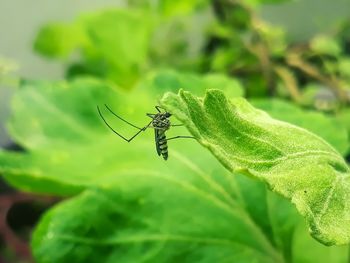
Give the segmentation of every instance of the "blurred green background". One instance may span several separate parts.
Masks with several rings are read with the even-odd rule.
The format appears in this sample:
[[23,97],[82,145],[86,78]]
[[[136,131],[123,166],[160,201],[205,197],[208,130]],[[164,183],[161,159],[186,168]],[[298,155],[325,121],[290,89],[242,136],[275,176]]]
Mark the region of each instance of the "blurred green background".
[[[77,249],[63,238],[51,238],[55,232],[74,232],[80,237],[104,235],[110,231],[104,229],[107,219],[113,218],[113,229],[120,230],[123,238],[141,235],[147,227],[133,219],[142,217],[151,225],[177,231],[215,232],[218,224],[218,233],[248,245],[249,249],[234,248],[235,253],[245,251],[236,262],[323,262],[346,263],[350,254],[346,246],[326,247],[310,237],[304,220],[290,203],[271,191],[262,183],[239,175],[234,176],[226,171],[213,156],[194,142],[180,141],[169,143],[170,159],[161,163],[155,151],[153,132],[147,133],[129,145],[115,137],[101,122],[94,107],[107,103],[119,114],[138,125],[149,122],[144,113],[151,111],[163,93],[184,88],[201,97],[207,88],[219,88],[229,97],[245,97],[256,107],[266,111],[274,118],[300,126],[320,136],[336,149],[350,163],[350,0],[344,0],[281,0],[196,0],[192,1],[152,0],[47,1],[41,0],[20,1],[0,0],[0,144],[0,173],[6,178],[1,183],[0,207],[6,227],[0,229],[0,262],[32,262],[32,253],[39,262],[85,262],[120,262],[132,262],[137,257],[145,257],[145,262],[177,262],[188,254],[187,262],[230,262],[230,250],[219,251],[196,244],[192,247],[159,245],[130,249],[120,246],[93,251],[90,240]],[[235,216],[231,227],[231,217],[168,183],[173,181],[197,187],[210,196],[232,199],[238,208],[231,211]],[[169,131],[169,135],[188,135],[188,131],[183,127]],[[117,122],[118,131],[131,135],[134,130]],[[197,204],[199,208],[193,216],[187,213]],[[119,209],[104,202],[102,198],[110,199]],[[4,238],[7,229],[12,229],[11,238]],[[254,226],[241,219],[248,215]],[[150,205],[151,213],[143,209],[143,204]],[[157,178],[157,172],[171,179]],[[56,207],[52,205],[69,198]],[[116,121],[109,115],[108,122]],[[246,233],[239,233],[240,226]]]
[[[89,1],[62,1],[58,2],[54,1],[28,1],[22,0],[18,1],[2,0],[0,3],[0,30],[1,34],[0,49],[0,58],[5,58],[13,60],[18,66],[18,74],[26,78],[36,78],[61,79],[64,75],[64,65],[50,60],[44,60],[33,53],[32,45],[36,34],[42,25],[50,21],[69,21],[82,12],[92,11],[110,6],[125,6],[124,1],[113,0]],[[8,114],[8,102],[12,90],[2,84],[0,91],[0,117],[1,121],[0,132],[0,145],[5,145],[10,140],[4,128],[4,121]]]
[[[40,27],[48,22],[55,21],[70,21],[82,12],[92,11],[108,7],[124,7],[127,5],[126,1],[120,0],[106,0],[94,1],[90,0],[73,2],[64,0],[59,2],[39,0],[28,1],[22,0],[16,1],[2,0],[0,4],[0,25],[1,39],[0,43],[1,57],[14,60],[18,65],[18,74],[26,78],[34,78],[61,79],[64,75],[64,65],[55,61],[48,60],[44,60],[33,53],[32,46],[35,36]],[[259,11],[262,18],[276,25],[280,25],[284,27],[291,42],[295,42],[308,40],[314,35],[321,32],[329,32],[336,28],[339,23],[350,16],[350,5],[348,0],[337,0],[333,1],[321,0],[295,0],[274,5],[269,3],[262,5]],[[8,115],[8,102],[12,90],[0,83],[2,87],[0,90],[0,116],[1,120],[0,133],[0,145],[5,145],[10,140],[4,128],[3,122]]]

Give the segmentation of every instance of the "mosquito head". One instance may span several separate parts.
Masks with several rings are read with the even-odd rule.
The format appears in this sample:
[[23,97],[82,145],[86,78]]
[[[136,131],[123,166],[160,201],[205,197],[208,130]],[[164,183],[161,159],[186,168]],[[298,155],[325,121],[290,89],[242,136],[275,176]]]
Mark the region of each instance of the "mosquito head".
[[171,116],[171,113],[167,112],[165,112],[165,117],[168,118]]

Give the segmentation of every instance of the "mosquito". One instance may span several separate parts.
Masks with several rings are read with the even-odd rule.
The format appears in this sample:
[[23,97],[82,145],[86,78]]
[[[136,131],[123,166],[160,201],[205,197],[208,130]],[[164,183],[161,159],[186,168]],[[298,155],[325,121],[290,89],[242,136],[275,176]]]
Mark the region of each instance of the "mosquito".
[[[143,127],[139,127],[135,125],[124,119],[111,110],[112,109],[105,104],[106,109],[116,117],[121,120],[139,130],[132,137],[128,138],[125,137],[121,134],[111,127],[102,114],[98,105],[97,107],[98,113],[106,125],[117,135],[126,141],[131,142],[135,138],[142,132],[149,128],[153,128],[155,132],[155,141],[157,154],[162,156],[164,160],[168,160],[168,148],[167,141],[180,138],[189,138],[193,139],[195,137],[189,136],[177,136],[169,138],[166,137],[166,131],[170,129],[170,127],[179,126],[184,126],[181,124],[171,124],[170,120],[171,114],[159,106],[155,106],[157,113],[146,113],[147,116],[151,118],[151,120],[148,124]],[[165,111],[160,110],[162,109]]]

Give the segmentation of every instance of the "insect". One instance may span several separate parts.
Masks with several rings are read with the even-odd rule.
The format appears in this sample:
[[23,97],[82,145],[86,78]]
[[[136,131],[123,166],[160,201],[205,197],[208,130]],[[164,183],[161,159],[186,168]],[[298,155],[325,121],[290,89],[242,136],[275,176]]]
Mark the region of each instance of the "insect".
[[195,138],[191,136],[177,136],[169,138],[166,137],[166,131],[170,129],[170,127],[178,126],[182,126],[182,124],[171,124],[170,119],[171,113],[165,111],[161,111],[162,108],[159,106],[155,106],[157,113],[146,113],[147,116],[151,118],[151,120],[148,124],[143,127],[139,127],[129,122],[121,117],[115,113],[105,104],[105,106],[109,112],[113,114],[116,117],[138,130],[132,137],[128,138],[125,137],[111,127],[106,120],[102,114],[98,105],[97,107],[98,113],[106,125],[117,135],[126,141],[130,142],[137,136],[142,132],[149,128],[153,128],[155,132],[155,141],[157,154],[162,156],[164,160],[168,160],[168,148],[167,141],[180,138]]

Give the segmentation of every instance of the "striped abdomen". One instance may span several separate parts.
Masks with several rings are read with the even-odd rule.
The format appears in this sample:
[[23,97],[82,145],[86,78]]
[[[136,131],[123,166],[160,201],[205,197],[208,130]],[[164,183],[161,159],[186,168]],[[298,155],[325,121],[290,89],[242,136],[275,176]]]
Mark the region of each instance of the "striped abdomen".
[[165,132],[166,131],[162,130],[155,129],[155,133],[156,149],[159,156],[162,155],[163,159],[166,160],[167,160],[168,156],[168,150],[167,141],[166,137]]

